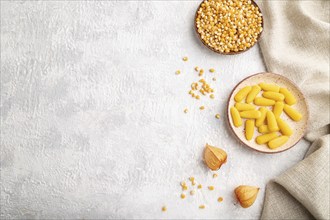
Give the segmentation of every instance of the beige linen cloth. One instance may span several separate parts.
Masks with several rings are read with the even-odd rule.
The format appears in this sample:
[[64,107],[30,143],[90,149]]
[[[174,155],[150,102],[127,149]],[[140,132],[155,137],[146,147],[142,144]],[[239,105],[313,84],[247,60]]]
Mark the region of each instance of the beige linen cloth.
[[330,219],[329,210],[329,159],[330,123],[329,103],[330,99],[329,92],[329,40],[330,1],[282,0],[267,0],[259,3],[264,16],[264,30],[260,45],[266,66],[269,72],[282,74],[294,81],[302,90],[306,97],[310,108],[310,122],[308,132],[304,139],[313,142],[304,159],[296,165],[268,183],[266,187],[265,199],[261,219]]

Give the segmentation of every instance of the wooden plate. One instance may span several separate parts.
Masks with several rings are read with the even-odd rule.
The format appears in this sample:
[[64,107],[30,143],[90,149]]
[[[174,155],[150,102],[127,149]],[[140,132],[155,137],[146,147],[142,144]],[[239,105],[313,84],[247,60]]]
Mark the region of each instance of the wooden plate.
[[[219,54],[228,55],[234,55],[242,53],[248,50],[257,44],[263,31],[263,29],[262,30],[259,34],[255,43],[255,44],[248,48],[244,50],[236,52],[233,51],[229,52],[228,53],[219,51],[210,46],[206,43],[204,41],[201,37],[200,32],[199,34],[196,21],[198,13],[198,12],[201,6],[204,1],[203,0],[197,9],[197,10],[195,14],[194,23],[194,27],[198,37],[203,44],[208,48],[213,51]],[[251,0],[251,3],[258,8],[259,12],[262,14],[262,13],[259,6],[258,6],[254,0]],[[263,19],[264,17],[262,16],[262,28],[265,28],[264,27],[264,23]]]
[[[252,75],[242,80],[232,91],[228,100],[227,113],[228,122],[231,129],[237,138],[245,145],[251,148],[260,152],[267,153],[277,153],[282,152],[289,149],[295,145],[304,135],[307,128],[309,115],[308,105],[304,96],[300,89],[292,81],[285,77],[281,75],[270,73],[265,72]],[[245,119],[243,119],[243,125],[237,128],[233,124],[232,119],[230,113],[230,107],[234,106],[235,102],[234,97],[238,91],[244,87],[249,85],[251,86],[256,85],[263,82],[268,83],[275,83],[282,87],[286,88],[294,95],[298,102],[292,106],[292,107],[300,112],[303,116],[301,120],[297,122],[292,120],[283,112],[280,117],[287,122],[294,132],[287,142],[282,146],[278,148],[274,149],[270,149],[266,144],[262,145],[258,145],[255,141],[255,138],[260,135],[260,134],[255,127],[254,136],[250,141],[246,140],[245,135],[245,131],[244,127],[245,123]],[[262,92],[257,95],[261,96]]]

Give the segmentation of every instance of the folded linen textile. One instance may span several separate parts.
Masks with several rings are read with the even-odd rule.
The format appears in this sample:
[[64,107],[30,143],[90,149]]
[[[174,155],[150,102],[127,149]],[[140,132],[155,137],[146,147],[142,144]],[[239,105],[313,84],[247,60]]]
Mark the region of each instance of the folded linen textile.
[[330,1],[322,1],[290,0],[286,1],[264,0],[260,4],[264,19],[264,30],[260,45],[266,67],[269,72],[282,74],[295,82],[301,89],[306,96],[310,111],[309,129],[305,139],[313,143],[302,161],[267,184],[263,209],[261,219],[330,219],[329,208],[329,166],[330,112],[329,58],[330,44]]

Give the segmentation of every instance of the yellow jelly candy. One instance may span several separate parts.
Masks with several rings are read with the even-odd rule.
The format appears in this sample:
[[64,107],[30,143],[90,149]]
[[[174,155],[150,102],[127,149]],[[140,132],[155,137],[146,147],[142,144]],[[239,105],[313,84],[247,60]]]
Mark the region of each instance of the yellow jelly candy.
[[238,127],[242,125],[242,120],[238,111],[235,107],[231,107],[230,111],[233,123],[235,127]]
[[277,124],[282,134],[287,136],[291,136],[293,133],[292,129],[289,126],[285,121],[280,118],[276,118],[277,122]]
[[255,106],[251,104],[241,103],[236,103],[235,106],[238,111],[254,110],[256,108]]
[[268,147],[272,149],[273,149],[277,148],[281,146],[287,142],[289,138],[288,136],[281,136],[279,137],[278,137],[268,142]]
[[262,90],[266,91],[279,92],[280,88],[278,85],[274,84],[260,83],[259,85],[262,89]]
[[257,144],[262,145],[260,144],[264,144],[277,137],[278,137],[278,134],[275,132],[271,132],[273,133],[269,133],[258,136],[256,139]]
[[288,105],[292,105],[296,103],[297,102],[294,96],[285,88],[280,88],[280,93],[284,95],[285,97],[284,101],[285,99],[285,101]]
[[267,125],[262,125],[258,128],[258,132],[261,133],[269,133],[269,130]]
[[251,86],[247,86],[243,88],[235,95],[235,97],[234,98],[236,102],[241,102],[247,95],[250,91],[251,90]]
[[267,125],[270,132],[278,131],[279,130],[276,120],[275,116],[274,116],[273,112],[269,111],[266,114],[267,121]]
[[282,102],[276,102],[273,108],[273,112],[276,118],[279,117],[280,117],[280,116],[282,112],[284,107],[284,103]]
[[261,111],[261,115],[257,120],[256,118],[256,123],[255,123],[257,127],[258,127],[264,124],[264,123],[266,116],[266,112],[268,111],[267,108],[263,107],[259,108],[260,113]]
[[260,106],[271,106],[275,104],[275,101],[273,100],[261,97],[256,97],[254,100],[254,104]]
[[285,104],[283,110],[284,108],[284,112],[293,120],[296,121],[300,121],[302,117],[302,115],[296,110],[289,106],[290,105]]
[[250,120],[246,120],[245,125],[245,136],[247,140],[251,140],[254,134],[254,132],[255,120],[249,119]]
[[244,111],[240,112],[240,116],[243,118],[252,119],[256,119],[260,117],[261,115],[261,113],[259,111],[255,110],[247,110],[249,111]]
[[277,101],[283,101],[284,99],[285,98],[283,94],[275,92],[269,91],[265,92],[262,95],[263,97]]
[[251,90],[248,94],[246,98],[246,103],[250,103],[254,100],[257,95],[261,90],[261,88],[257,85],[254,86],[253,85]]

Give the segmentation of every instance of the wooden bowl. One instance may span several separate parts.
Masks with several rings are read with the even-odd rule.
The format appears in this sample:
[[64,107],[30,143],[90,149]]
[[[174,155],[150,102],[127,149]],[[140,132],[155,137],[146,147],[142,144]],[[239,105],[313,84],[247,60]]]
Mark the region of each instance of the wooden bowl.
[[[199,6],[195,14],[194,25],[194,27],[198,37],[205,46],[211,50],[219,54],[228,55],[234,55],[242,53],[248,50],[258,43],[258,42],[263,31],[264,26],[263,17],[262,15],[262,30],[259,34],[257,38],[257,40],[255,44],[248,48],[244,50],[236,52],[232,51],[227,53],[216,50],[212,47],[211,47],[206,43],[204,41],[201,37],[200,32],[199,34],[196,21],[197,17],[199,8],[200,10],[201,4],[206,0],[203,0]],[[251,1],[251,3],[256,6],[261,14],[263,14],[262,13],[259,6],[252,0]]]
[[[228,100],[227,115],[229,126],[234,134],[241,143],[248,147],[260,152],[267,153],[277,153],[282,152],[289,149],[298,143],[299,140],[303,137],[305,133],[307,128],[309,115],[309,111],[307,103],[305,98],[303,94],[296,84],[287,78],[281,75],[272,73],[265,72],[252,75],[242,80],[232,91]],[[230,113],[230,107],[234,106],[235,102],[234,97],[239,90],[246,86],[250,85],[250,86],[258,84],[262,82],[269,83],[275,83],[282,87],[286,88],[294,95],[298,102],[292,106],[292,107],[300,112],[303,116],[301,120],[297,122],[291,120],[284,111],[280,117],[287,122],[292,129],[294,133],[290,136],[288,141],[280,147],[275,149],[270,149],[266,144],[262,145],[258,145],[255,141],[255,138],[260,135],[261,135],[255,127],[254,136],[250,141],[246,140],[245,135],[245,119],[243,119],[243,125],[238,128],[234,126]],[[261,91],[257,96],[261,96]]]

